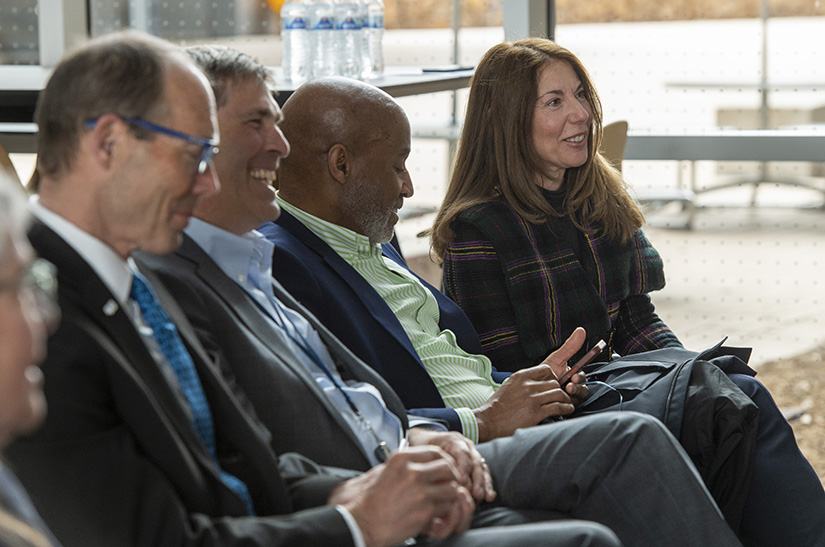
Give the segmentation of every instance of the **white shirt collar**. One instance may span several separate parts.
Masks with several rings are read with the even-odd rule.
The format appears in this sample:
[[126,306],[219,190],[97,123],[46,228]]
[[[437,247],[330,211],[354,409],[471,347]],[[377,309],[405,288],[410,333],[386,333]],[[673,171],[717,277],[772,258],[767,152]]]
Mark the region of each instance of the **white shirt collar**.
[[56,213],[46,208],[39,203],[38,195],[30,197],[29,208],[33,215],[50,228],[62,238],[89,264],[122,306],[128,301],[132,278],[132,272],[137,269],[132,259],[124,260],[110,247],[102,241],[91,235]]

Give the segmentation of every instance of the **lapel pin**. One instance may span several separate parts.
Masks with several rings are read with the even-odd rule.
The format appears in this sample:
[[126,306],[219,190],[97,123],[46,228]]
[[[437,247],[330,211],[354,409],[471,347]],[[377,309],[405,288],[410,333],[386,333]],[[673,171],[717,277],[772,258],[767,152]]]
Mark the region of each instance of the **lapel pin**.
[[112,316],[118,311],[119,307],[117,303],[113,299],[109,299],[103,307],[103,311],[106,316]]

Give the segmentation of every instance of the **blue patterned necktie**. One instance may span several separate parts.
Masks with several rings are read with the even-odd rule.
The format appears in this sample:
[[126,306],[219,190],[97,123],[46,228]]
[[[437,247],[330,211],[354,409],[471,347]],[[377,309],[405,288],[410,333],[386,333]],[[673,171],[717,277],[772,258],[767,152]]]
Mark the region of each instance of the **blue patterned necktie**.
[[180,387],[191,407],[194,427],[206,448],[219,470],[222,481],[243,499],[247,506],[250,515],[254,514],[252,502],[247,486],[236,477],[222,470],[217,460],[213,421],[207,400],[190,355],[184,346],[175,326],[157,301],[152,290],[144,278],[135,272],[129,296],[138,304],[144,321],[151,329],[159,348],[176,375]]

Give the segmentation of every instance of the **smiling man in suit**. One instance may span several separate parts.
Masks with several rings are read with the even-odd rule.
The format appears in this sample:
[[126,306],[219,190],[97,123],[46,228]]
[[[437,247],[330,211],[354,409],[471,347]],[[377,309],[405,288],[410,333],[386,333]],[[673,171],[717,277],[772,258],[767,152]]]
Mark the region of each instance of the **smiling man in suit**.
[[[573,426],[561,423],[533,429],[476,448],[464,437],[424,420],[428,409],[418,409],[409,417],[394,390],[349,351],[271,278],[272,245],[253,229],[265,220],[277,218],[279,210],[271,184],[281,159],[291,151],[279,128],[281,113],[267,89],[266,70],[246,56],[227,48],[204,46],[189,50],[211,81],[216,96],[222,144],[214,163],[223,191],[200,201],[181,248],[166,256],[141,255],[139,260],[151,268],[174,294],[208,351],[219,354],[272,433],[275,450],[295,450],[320,463],[360,469],[383,465],[387,450],[401,455],[405,438],[413,445],[434,445],[444,450],[443,457],[454,464],[479,507],[472,526],[541,521],[564,514],[567,520],[508,527],[513,546],[539,543],[580,544],[597,535],[604,543],[604,529],[581,518],[607,524],[627,544],[712,542],[737,544],[715,509],[709,510],[707,495],[672,439],[657,423],[630,413],[584,420]],[[611,498],[629,493],[635,501],[619,510]],[[700,538],[706,526],[694,526],[700,520],[710,522],[716,533]],[[577,349],[573,343],[556,357],[560,361]],[[665,467],[656,463],[675,457],[683,463]],[[652,490],[636,491],[641,483],[652,486]],[[528,534],[540,528],[539,537]]]
[[[421,533],[441,538],[468,527],[474,504],[455,467],[435,447],[406,451],[365,473],[322,467],[297,454],[276,454],[271,448],[270,433],[258,420],[243,394],[219,373],[224,366],[217,353],[207,354],[175,301],[150,272],[138,269],[131,256],[138,250],[164,254],[176,248],[199,200],[219,190],[211,162],[218,140],[214,94],[201,72],[181,50],[159,39],[129,31],[94,40],[68,55],[54,70],[37,106],[39,194],[31,206],[37,221],[28,235],[39,255],[57,265],[62,322],[48,343],[48,357],[42,367],[50,412],[40,430],[13,443],[6,453],[48,525],[64,545],[212,545],[311,546],[348,545],[389,546]],[[448,546],[500,545],[510,533],[494,529],[450,536]],[[616,545],[615,539],[602,527],[592,527],[598,545]]]

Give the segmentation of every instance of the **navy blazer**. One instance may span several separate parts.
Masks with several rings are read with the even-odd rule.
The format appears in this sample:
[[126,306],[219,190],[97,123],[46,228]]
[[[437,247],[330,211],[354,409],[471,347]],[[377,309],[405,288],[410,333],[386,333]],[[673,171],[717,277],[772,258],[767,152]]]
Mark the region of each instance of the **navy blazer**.
[[[390,308],[366,280],[328,245],[288,212],[282,211],[277,223],[266,223],[258,229],[275,245],[273,260],[273,275],[285,288],[358,356],[386,379],[412,413],[446,420],[451,430],[462,431],[458,416],[454,410],[446,408],[437,388],[427,372],[402,326]],[[440,328],[452,330],[461,347],[470,354],[483,354],[479,338],[468,318],[456,304],[427,282],[419,278],[435,297],[440,309]],[[409,269],[400,254],[389,244],[383,244],[384,255]],[[493,370],[492,378],[499,383],[510,374]]]

